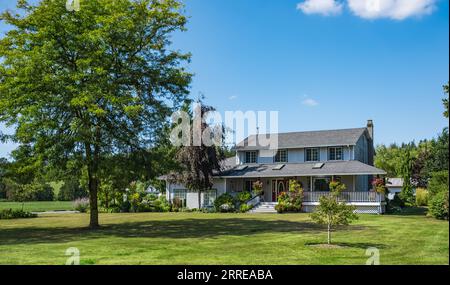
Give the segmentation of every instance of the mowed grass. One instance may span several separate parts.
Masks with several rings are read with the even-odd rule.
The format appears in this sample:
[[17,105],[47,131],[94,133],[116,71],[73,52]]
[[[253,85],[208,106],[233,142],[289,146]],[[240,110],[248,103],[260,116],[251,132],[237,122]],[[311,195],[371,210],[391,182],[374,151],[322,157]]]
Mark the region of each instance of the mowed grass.
[[22,206],[24,211],[37,212],[54,211],[73,210],[73,202],[57,201],[49,201],[47,202],[27,202],[23,203],[17,202],[0,202],[0,211],[6,209],[22,209]]
[[389,216],[361,215],[359,220],[351,226],[342,228],[333,234],[333,241],[340,246],[336,248],[326,248],[316,245],[326,242],[326,233],[323,227],[312,224],[308,214],[288,214],[284,215],[268,214],[255,215],[245,214],[156,213],[143,213],[141,214],[101,214],[100,221],[103,226],[100,230],[91,231],[86,228],[88,224],[88,214],[78,214],[42,216],[35,219],[13,220],[0,220],[0,264],[64,264],[68,257],[64,254],[69,247],[79,248],[82,264],[170,264],[183,265],[216,264],[222,265],[233,264],[243,265],[286,264],[349,264],[364,265],[367,259],[366,248],[375,247],[379,249],[381,264],[449,264],[449,222],[435,220],[421,215]]

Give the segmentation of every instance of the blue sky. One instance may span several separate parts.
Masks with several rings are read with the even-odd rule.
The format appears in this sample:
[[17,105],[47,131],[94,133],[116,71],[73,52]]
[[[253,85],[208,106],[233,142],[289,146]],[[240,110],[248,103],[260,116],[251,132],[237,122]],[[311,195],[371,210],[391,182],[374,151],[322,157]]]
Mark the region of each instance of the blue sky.
[[[193,53],[190,70],[195,73],[192,89],[192,97],[196,98],[201,93],[205,95],[207,103],[217,107],[220,112],[240,110],[245,111],[279,111],[279,131],[295,131],[363,127],[368,119],[374,119],[376,143],[404,142],[434,137],[449,123],[442,116],[442,87],[449,79],[449,0],[381,0],[375,10],[359,4],[374,0],[307,0],[186,0],[185,12],[190,18],[187,32],[174,34],[174,48]],[[12,149],[11,145],[0,145],[0,156],[5,156]],[[1,11],[14,1],[0,2]],[[0,24],[1,31],[7,29]]]

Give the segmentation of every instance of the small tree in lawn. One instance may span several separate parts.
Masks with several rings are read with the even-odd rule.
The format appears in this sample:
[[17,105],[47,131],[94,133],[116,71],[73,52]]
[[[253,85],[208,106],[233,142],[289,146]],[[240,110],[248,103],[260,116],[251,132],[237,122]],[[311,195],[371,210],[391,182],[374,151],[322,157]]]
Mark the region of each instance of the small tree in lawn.
[[339,195],[342,191],[346,189],[345,185],[341,183],[333,180],[330,184],[330,195],[326,196],[322,196],[319,200],[319,204],[316,209],[311,215],[312,220],[317,223],[327,225],[328,240],[328,244],[331,244],[331,233],[332,229],[339,225],[348,225],[354,220],[358,219],[358,217],[354,212],[356,207],[348,205],[344,202],[339,201]]

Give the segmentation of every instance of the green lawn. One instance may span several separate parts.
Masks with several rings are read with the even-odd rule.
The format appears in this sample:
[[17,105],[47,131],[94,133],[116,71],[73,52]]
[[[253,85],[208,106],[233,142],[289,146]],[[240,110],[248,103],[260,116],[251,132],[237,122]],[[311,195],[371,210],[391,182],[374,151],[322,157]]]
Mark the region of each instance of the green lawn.
[[23,203],[17,202],[0,202],[0,211],[6,209],[22,209],[23,205],[23,210],[33,212],[57,211],[64,210],[73,210],[73,202],[51,201],[49,202],[27,202]]
[[449,222],[436,220],[412,213],[402,216],[389,216],[361,215],[359,221],[349,227],[344,228],[334,234],[334,241],[339,244],[340,248],[324,248],[316,245],[324,242],[327,238],[323,228],[311,223],[308,214],[270,215],[175,213],[144,213],[142,214],[102,214],[100,218],[103,229],[96,231],[87,230],[88,216],[84,214],[54,215],[25,220],[0,220],[0,264],[64,264],[66,259],[65,252],[68,247],[76,247],[81,251],[81,264],[260,264],[365,264],[367,258],[365,254],[368,247],[376,247],[380,250],[381,264],[449,264]]

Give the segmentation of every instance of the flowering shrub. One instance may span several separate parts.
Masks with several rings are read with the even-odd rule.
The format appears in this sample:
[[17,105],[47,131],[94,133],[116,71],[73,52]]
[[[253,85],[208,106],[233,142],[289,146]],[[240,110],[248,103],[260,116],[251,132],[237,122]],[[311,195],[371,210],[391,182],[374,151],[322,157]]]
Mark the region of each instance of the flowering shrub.
[[386,191],[387,189],[385,185],[385,180],[381,178],[377,178],[372,181],[372,185],[374,189],[377,193],[384,194],[386,194]]
[[75,200],[73,205],[75,210],[80,212],[82,213],[86,213],[89,208],[89,199],[87,198],[80,198]]
[[291,180],[289,183],[289,192],[283,192],[279,194],[278,199],[278,203],[275,207],[278,213],[289,212],[300,212],[302,208],[303,194],[303,190],[299,182],[295,180]]
[[226,193],[217,198],[214,202],[214,206],[217,212],[231,212],[235,210],[235,205],[234,207],[235,201],[235,199],[230,194]]
[[255,196],[259,196],[263,194],[263,183],[261,181],[257,181],[253,183],[253,191]]

